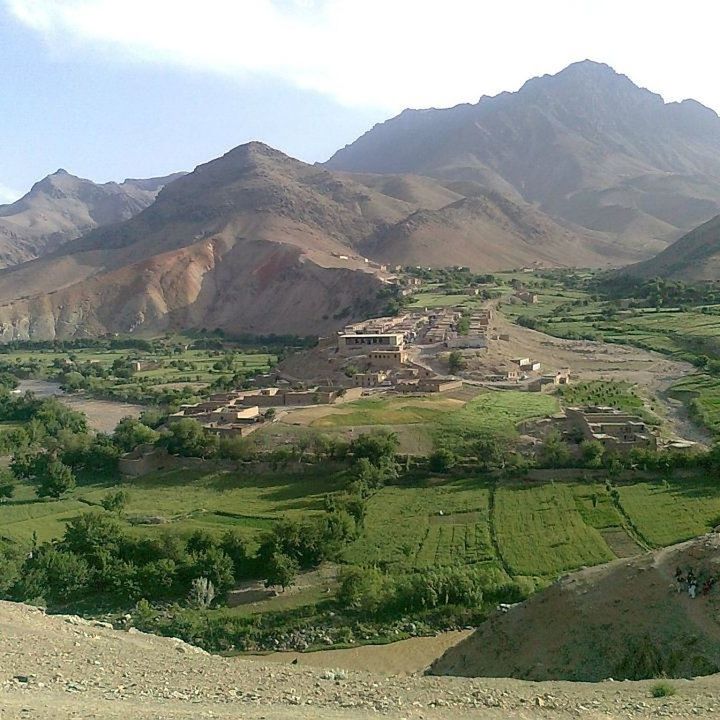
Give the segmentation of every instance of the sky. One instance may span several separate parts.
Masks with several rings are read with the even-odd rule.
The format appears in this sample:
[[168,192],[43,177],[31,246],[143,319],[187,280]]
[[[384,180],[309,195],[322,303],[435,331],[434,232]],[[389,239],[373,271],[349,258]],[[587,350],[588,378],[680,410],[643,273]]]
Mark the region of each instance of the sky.
[[20,197],[36,181],[59,168],[99,182],[162,175],[195,167],[242,143],[258,139],[307,162],[321,161],[377,123],[409,107],[444,107],[519,88],[529,77],[557,72],[572,62],[588,58],[606,63],[671,101],[691,97],[720,111],[716,34],[720,15],[720,5],[708,0],[523,0],[219,0],[0,0],[0,204]]

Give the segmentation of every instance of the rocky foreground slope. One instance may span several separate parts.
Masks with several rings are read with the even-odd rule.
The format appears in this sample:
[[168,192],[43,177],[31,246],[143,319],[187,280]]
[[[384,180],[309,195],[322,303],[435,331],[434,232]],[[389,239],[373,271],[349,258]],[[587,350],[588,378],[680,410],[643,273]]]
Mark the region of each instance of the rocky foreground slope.
[[[633,558],[620,560],[566,576],[547,589],[506,613],[493,616],[467,639],[450,649],[432,665],[431,673],[470,676],[505,676],[534,680],[558,679],[598,681],[607,678],[688,677],[717,673],[720,669],[720,534],[713,533],[694,540]],[[692,574],[696,587],[691,592],[687,578]],[[675,580],[678,569],[684,581]]]
[[0,717],[4,719],[62,720],[66,718],[140,719],[241,718],[249,720],[290,718],[323,720],[379,717],[398,718],[482,718],[486,720],[546,718],[599,720],[608,718],[715,717],[720,710],[720,680],[717,676],[690,681],[676,681],[677,696],[659,699],[650,698],[650,682],[607,682],[595,684],[529,683],[511,680],[422,677],[395,677],[265,664],[259,661],[212,656],[176,640],[112,630],[108,627],[72,617],[46,616],[42,611],[23,605],[0,602]]

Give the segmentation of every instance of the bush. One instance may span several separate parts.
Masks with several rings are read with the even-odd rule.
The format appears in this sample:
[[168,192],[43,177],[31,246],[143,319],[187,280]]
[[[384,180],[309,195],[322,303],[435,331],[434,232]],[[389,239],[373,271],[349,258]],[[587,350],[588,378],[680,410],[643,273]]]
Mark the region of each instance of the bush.
[[449,449],[441,448],[432,453],[429,458],[429,467],[432,472],[443,473],[448,471],[455,465],[456,461],[455,455]]
[[657,683],[651,688],[651,696],[654,698],[659,698],[674,696],[677,692],[676,688],[671,684],[665,681]]

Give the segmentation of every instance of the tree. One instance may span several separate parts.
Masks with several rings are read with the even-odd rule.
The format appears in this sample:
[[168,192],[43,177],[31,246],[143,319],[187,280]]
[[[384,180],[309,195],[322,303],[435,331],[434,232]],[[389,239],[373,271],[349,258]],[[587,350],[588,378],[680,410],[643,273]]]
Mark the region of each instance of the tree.
[[598,468],[602,466],[602,461],[605,450],[604,449],[603,444],[596,440],[584,440],[580,445],[581,452],[586,465],[592,468]]
[[454,454],[448,448],[440,448],[431,454],[429,458],[429,464],[431,471],[441,473],[447,472],[449,470],[455,465],[456,459]]
[[267,573],[266,586],[279,585],[284,593],[286,588],[292,585],[298,573],[299,569],[297,561],[293,558],[283,553],[277,552],[271,556],[270,561],[267,566]]
[[190,418],[184,418],[171,424],[169,430],[157,441],[162,445],[172,454],[190,457],[207,457],[213,453],[217,441],[215,437],[211,438],[201,425],[197,421]]
[[467,368],[467,364],[462,354],[459,350],[452,350],[448,357],[448,370],[451,374],[455,374]]
[[371,463],[376,464],[383,458],[394,457],[399,446],[399,440],[395,433],[382,431],[379,431],[368,434],[362,434],[350,443],[349,450],[356,461],[366,457]]
[[40,597],[65,601],[81,593],[87,586],[89,575],[88,563],[81,557],[71,552],[59,549],[49,545],[45,545],[34,552],[32,557],[27,561],[19,579],[17,593],[18,597],[24,600],[28,600]]
[[191,604],[204,609],[209,607],[216,596],[215,589],[211,581],[205,577],[200,577],[193,580],[191,585],[191,589],[189,595],[189,600]]
[[7,471],[2,471],[0,474],[0,502],[13,498],[15,491],[15,483],[12,474]]
[[571,457],[569,448],[558,431],[552,431],[546,437],[540,450],[539,456],[542,464],[552,468],[556,468],[566,466]]
[[486,468],[504,468],[511,459],[514,452],[515,442],[515,434],[510,432],[505,433],[497,432],[477,438],[471,447],[472,451],[479,461],[482,466]]
[[196,574],[202,573],[202,577],[207,577],[213,584],[216,590],[220,592],[227,590],[235,583],[233,562],[229,556],[219,547],[214,546],[193,555],[194,569]]
[[46,465],[44,469],[40,471],[36,477],[37,483],[37,493],[39,497],[51,497],[57,499],[61,497],[68,491],[75,487],[76,483],[75,477],[70,467],[57,460],[51,460]]
[[160,435],[150,427],[131,417],[127,417],[120,420],[114,431],[112,438],[114,443],[124,452],[128,452],[140,445],[145,444],[154,444]]
[[118,520],[115,516],[102,512],[86,512],[73,519],[67,524],[61,545],[64,549],[90,559],[93,564],[101,564],[106,556],[118,556],[125,541],[125,536]]
[[129,501],[129,492],[121,489],[113,492],[109,492],[102,498],[101,503],[102,506],[106,511],[111,512],[121,513]]

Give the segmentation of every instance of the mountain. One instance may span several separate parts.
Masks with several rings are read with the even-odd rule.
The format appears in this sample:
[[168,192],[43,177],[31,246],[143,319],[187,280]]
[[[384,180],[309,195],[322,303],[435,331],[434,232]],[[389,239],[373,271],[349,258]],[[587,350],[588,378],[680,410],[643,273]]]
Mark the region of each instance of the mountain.
[[179,173],[162,178],[128,179],[121,183],[98,184],[72,175],[61,169],[36,183],[26,195],[14,203],[0,206],[0,268],[13,265],[33,259],[60,246],[63,242],[77,237],[91,229],[129,219],[152,203],[161,188],[183,174]]
[[497,270],[536,264],[548,266],[601,266],[626,262],[632,255],[619,255],[617,249],[601,235],[563,225],[523,201],[514,201],[495,191],[476,192],[473,196],[464,197],[435,210],[421,209],[372,237],[363,247],[365,254],[379,261],[390,264],[443,266],[463,265],[482,270]]
[[46,338],[96,335],[108,332],[156,332],[171,328],[222,328],[230,332],[309,334],[333,329],[351,317],[383,309],[380,294],[385,286],[356,250],[368,236],[414,211],[416,206],[296,160],[257,142],[237,148],[163,187],[153,204],[128,221],[99,228],[32,262],[0,271],[0,338]]
[[623,268],[621,273],[646,278],[662,277],[691,283],[704,282],[717,282],[720,278],[720,214],[688,233],[651,259]]
[[515,202],[525,201],[548,215],[605,236],[617,249],[616,254],[645,259],[720,211],[720,119],[716,113],[693,100],[669,103],[603,64],[585,61],[571,65],[558,74],[530,79],[519,91],[481,98],[479,102],[446,109],[404,110],[399,116],[378,125],[326,162],[327,169],[359,173],[397,174],[408,173],[439,179],[452,189],[451,183],[472,184],[501,194]]

